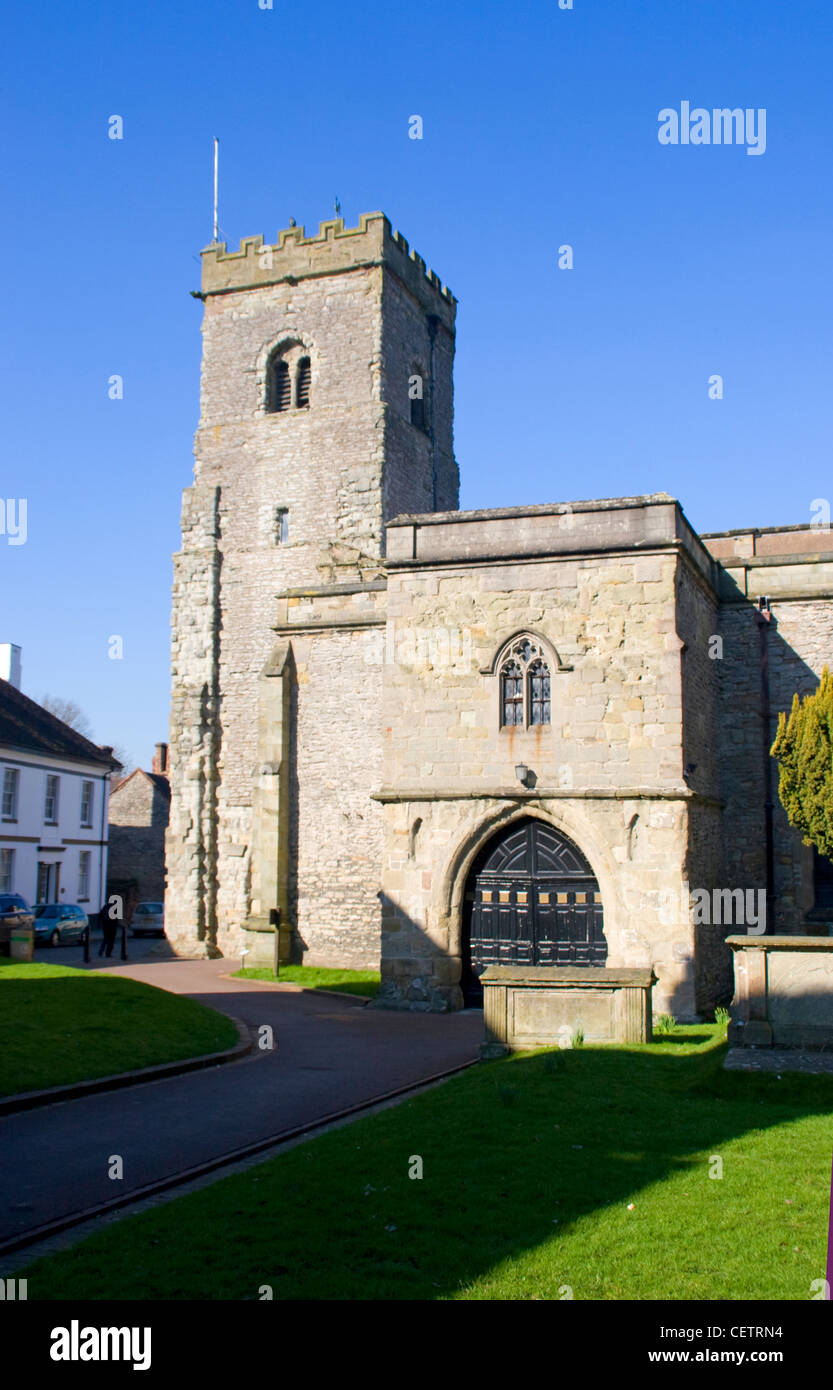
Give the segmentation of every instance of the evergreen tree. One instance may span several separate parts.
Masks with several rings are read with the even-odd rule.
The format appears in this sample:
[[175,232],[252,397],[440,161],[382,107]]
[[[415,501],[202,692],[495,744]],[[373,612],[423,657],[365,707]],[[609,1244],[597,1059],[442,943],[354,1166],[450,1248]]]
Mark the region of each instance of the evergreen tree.
[[802,832],[804,843],[815,846],[824,857],[833,859],[833,676],[825,666],[818,689],[801,700],[794,694],[790,716],[780,713],[777,734],[770,753],[779,760],[779,795],[790,824]]

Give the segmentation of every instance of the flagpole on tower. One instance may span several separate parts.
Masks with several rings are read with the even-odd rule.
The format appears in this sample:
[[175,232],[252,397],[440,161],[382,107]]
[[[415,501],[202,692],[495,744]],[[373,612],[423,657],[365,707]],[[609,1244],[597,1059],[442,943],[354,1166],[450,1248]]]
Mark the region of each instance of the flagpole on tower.
[[218,155],[219,141],[216,136],[214,139],[214,187],[213,210],[213,243],[218,242]]

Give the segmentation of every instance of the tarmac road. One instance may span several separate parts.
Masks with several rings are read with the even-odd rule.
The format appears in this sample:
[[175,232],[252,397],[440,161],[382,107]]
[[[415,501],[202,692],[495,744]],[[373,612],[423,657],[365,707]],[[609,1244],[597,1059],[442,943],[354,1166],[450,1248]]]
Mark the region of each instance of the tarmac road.
[[[89,968],[101,968],[193,997],[258,1029],[264,1023],[273,1028],[274,1050],[256,1052],[242,1061],[116,1091],[58,1103],[0,1118],[0,1242],[121,1195],[248,1143],[322,1120],[325,1116],[477,1058],[484,1020],[479,1012],[432,1014],[369,1009],[362,1000],[221,978],[238,967],[237,960],[189,961],[174,959],[167,944],[148,939],[128,942],[132,961],[93,959]],[[38,949],[37,958],[75,965],[81,963],[81,948]],[[112,1154],[122,1156],[124,1178],[116,1181],[107,1176]]]

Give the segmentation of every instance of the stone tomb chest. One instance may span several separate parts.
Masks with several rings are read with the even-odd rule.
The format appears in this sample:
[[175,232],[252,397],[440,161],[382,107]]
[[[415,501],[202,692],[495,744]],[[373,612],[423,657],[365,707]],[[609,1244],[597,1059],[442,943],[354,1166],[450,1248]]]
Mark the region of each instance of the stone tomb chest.
[[580,1030],[587,1043],[610,1042],[632,1043],[651,1042],[652,988],[657,979],[651,968],[610,968],[581,966],[490,966],[481,977],[484,1006],[485,1040],[481,1047],[482,1057],[498,1057],[514,1050],[563,1046]]
[[727,938],[727,944],[734,950],[735,990],[728,1033],[730,1044],[741,1047],[829,1048],[833,1042],[833,938],[790,935],[770,936],[734,935]]

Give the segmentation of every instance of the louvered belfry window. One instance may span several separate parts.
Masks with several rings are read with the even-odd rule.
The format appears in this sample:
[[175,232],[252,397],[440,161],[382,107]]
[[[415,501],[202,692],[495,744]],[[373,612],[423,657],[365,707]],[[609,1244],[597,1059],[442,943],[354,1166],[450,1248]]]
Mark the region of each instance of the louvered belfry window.
[[268,410],[273,413],[288,410],[291,403],[291,380],[287,362],[279,358],[272,363],[270,371]]
[[504,665],[501,673],[502,721],[505,726],[523,725],[523,673],[520,664],[514,660],[509,660]]
[[506,727],[530,727],[551,724],[551,679],[549,663],[544,659],[540,645],[530,637],[521,637],[514,643],[500,670],[501,726]]
[[310,401],[311,366],[309,357],[302,357],[298,363],[297,376],[296,402],[297,408],[308,408]]

